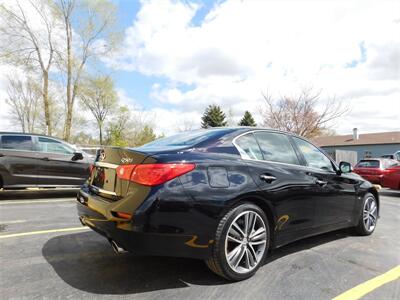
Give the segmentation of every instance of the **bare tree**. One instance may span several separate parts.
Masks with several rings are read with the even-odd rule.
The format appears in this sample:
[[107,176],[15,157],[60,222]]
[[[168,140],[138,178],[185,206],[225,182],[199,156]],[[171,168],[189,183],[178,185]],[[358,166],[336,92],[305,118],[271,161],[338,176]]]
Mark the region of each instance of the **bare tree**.
[[[67,81],[66,86],[66,114],[63,138],[70,141],[73,116],[73,109],[79,86],[85,66],[90,58],[103,54],[113,48],[116,34],[113,27],[115,22],[116,10],[113,4],[106,0],[89,1],[59,0],[56,3],[57,10],[64,24],[66,43],[65,41],[66,53],[60,54],[61,63],[66,70]],[[73,20],[75,15],[79,15],[79,19],[75,19],[75,28],[72,27]],[[77,37],[74,39],[75,32]]]
[[[52,122],[48,92],[49,90],[49,74],[53,63],[55,51],[54,42],[54,31],[56,24],[51,12],[51,7],[46,0],[28,0],[23,4],[30,3],[27,5],[22,6],[18,0],[7,6],[0,3],[0,15],[2,19],[0,30],[1,40],[0,53],[0,57],[7,62],[18,66],[22,66],[28,69],[34,70],[38,68],[41,72],[42,84],[41,92],[43,101],[47,131],[50,136],[52,133]],[[35,18],[29,18],[28,15],[34,14]],[[37,26],[38,21],[44,26]]]
[[81,88],[80,96],[84,105],[90,110],[96,120],[98,126],[99,132],[99,141],[102,146],[103,144],[103,131],[106,119],[110,113],[114,110],[117,105],[117,95],[115,91],[113,86],[113,82],[111,78],[106,76],[99,76],[99,77],[88,79],[84,87]]
[[6,102],[11,108],[11,119],[15,121],[21,128],[22,132],[34,132],[39,110],[38,105],[40,97],[40,93],[38,88],[34,81],[30,77],[25,81],[18,79],[14,79],[10,77],[8,79],[8,85]]
[[270,94],[263,94],[266,106],[262,113],[264,125],[272,128],[295,133],[299,135],[311,138],[319,135],[328,129],[331,122],[341,117],[347,113],[349,109],[338,99],[334,97],[322,101],[321,96],[321,91],[315,91],[311,88],[305,88],[296,96],[289,96],[285,95],[275,101]]

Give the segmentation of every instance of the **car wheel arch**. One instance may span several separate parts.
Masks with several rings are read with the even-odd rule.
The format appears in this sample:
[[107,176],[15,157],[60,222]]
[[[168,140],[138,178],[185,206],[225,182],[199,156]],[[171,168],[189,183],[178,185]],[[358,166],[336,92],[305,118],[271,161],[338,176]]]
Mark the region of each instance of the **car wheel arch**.
[[367,191],[367,193],[371,193],[375,198],[377,203],[378,209],[378,215],[379,217],[380,203],[379,198],[379,194],[377,190],[374,188],[369,188]]
[[244,203],[250,203],[256,205],[261,208],[267,217],[269,225],[271,229],[271,245],[273,245],[274,238],[273,229],[274,228],[275,228],[277,218],[273,208],[272,204],[260,197],[255,195],[246,195],[248,196],[241,197],[235,201],[229,207],[224,213],[223,215],[234,207],[238,206]]

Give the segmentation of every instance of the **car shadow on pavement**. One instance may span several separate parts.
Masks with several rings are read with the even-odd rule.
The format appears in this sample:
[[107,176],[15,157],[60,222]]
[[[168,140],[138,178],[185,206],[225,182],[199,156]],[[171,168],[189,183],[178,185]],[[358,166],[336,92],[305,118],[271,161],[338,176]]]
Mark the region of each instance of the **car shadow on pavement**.
[[398,197],[400,197],[400,190],[381,189],[382,190],[379,190],[380,197],[381,196]]
[[79,189],[75,189],[71,188],[72,189],[51,189],[41,190],[43,189],[37,190],[0,190],[0,200],[27,199],[31,200],[32,199],[60,198],[71,197],[75,197]]
[[[43,247],[42,254],[58,275],[63,280],[68,284],[77,289],[96,294],[108,294],[119,295],[134,294],[153,291],[188,287],[192,284],[197,285],[215,285],[228,284],[229,282],[212,273],[201,260],[182,258],[139,256],[127,253],[118,255],[114,253],[106,240],[102,237],[92,232],[85,232],[54,237],[47,241]],[[284,256],[349,236],[350,232],[346,230],[342,230],[313,237],[293,243],[273,251],[265,263],[269,263]]]

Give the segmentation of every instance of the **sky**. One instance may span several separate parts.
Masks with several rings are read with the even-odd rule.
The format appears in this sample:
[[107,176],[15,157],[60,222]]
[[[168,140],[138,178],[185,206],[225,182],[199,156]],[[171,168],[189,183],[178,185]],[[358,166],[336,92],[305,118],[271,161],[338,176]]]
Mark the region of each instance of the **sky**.
[[[113,77],[120,100],[140,111],[151,121],[157,132],[169,135],[179,130],[199,128],[203,111],[210,104],[220,105],[229,117],[231,124],[237,123],[246,109],[251,112],[258,123],[262,123],[261,111],[265,105],[262,95],[267,93],[276,98],[283,95],[297,95],[301,89],[311,87],[321,91],[321,107],[325,100],[334,97],[341,100],[351,111],[345,116],[330,125],[339,134],[350,134],[356,126],[361,133],[400,130],[400,1],[352,1],[282,0],[278,1],[246,0],[207,1],[193,0],[167,0],[147,1],[119,0],[114,1],[118,8],[118,23],[124,35],[119,50],[101,59],[102,69]],[[10,129],[5,102],[5,88],[4,75],[10,72],[9,68],[0,65],[0,131]]]

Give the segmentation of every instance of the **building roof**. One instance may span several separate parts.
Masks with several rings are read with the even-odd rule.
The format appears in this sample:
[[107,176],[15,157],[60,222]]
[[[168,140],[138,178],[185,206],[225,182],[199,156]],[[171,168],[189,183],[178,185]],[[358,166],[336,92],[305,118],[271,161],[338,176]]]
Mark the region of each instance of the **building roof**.
[[359,138],[355,140],[352,134],[347,135],[333,136],[329,136],[314,138],[313,140],[317,145],[321,147],[328,146],[336,146],[359,145],[364,145],[387,144],[400,144],[400,131],[395,131],[393,132],[370,133],[364,134],[359,134]]

